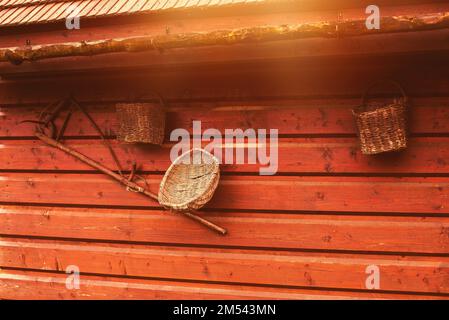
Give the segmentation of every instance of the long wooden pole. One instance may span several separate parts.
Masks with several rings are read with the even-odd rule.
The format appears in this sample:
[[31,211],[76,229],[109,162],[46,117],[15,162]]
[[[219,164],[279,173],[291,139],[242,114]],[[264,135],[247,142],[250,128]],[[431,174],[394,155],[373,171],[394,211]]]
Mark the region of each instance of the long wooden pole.
[[[51,146],[59,149],[75,157],[83,162],[113,178],[122,184],[128,187],[149,197],[158,202],[158,196],[155,194],[135,183],[126,179],[126,178],[105,167],[101,164],[71,148],[70,148],[59,142],[41,133],[36,132],[35,136],[45,143]],[[195,214],[195,211],[189,212],[179,211],[184,215],[198,222],[222,235],[226,235],[227,230]]]
[[108,53],[145,51],[220,45],[230,45],[246,43],[255,43],[279,40],[287,40],[317,37],[335,38],[340,37],[359,36],[379,34],[439,29],[447,28],[449,24],[449,12],[444,11],[437,14],[431,13],[400,16],[385,16],[380,17],[381,28],[372,30],[366,29],[366,19],[324,21],[282,25],[262,26],[224,30],[215,30],[208,32],[173,33],[153,36],[143,36],[87,42],[86,41],[34,46],[30,48],[11,48],[0,49],[0,62],[8,61],[14,64],[20,64],[25,61],[36,61],[44,59],[74,56],[90,56]]

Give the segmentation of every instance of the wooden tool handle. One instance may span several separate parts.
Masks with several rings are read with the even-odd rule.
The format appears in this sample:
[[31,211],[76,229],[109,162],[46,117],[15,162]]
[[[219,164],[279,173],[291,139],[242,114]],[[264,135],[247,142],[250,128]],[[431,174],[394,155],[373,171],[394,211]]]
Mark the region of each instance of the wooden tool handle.
[[[59,149],[69,154],[83,162],[111,177],[118,181],[120,183],[157,201],[159,197],[148,190],[131,181],[129,181],[124,177],[103,166],[103,165],[95,161],[75,150],[41,133],[37,132],[35,136],[45,143],[49,145]],[[191,212],[181,212],[186,216],[198,222],[212,230],[224,236],[227,232],[226,229],[214,224],[211,222],[199,216],[193,211]]]
[[202,224],[212,230],[222,235],[226,235],[227,234],[227,230],[203,218],[194,213],[196,211],[191,211],[193,212],[182,212],[184,215]]

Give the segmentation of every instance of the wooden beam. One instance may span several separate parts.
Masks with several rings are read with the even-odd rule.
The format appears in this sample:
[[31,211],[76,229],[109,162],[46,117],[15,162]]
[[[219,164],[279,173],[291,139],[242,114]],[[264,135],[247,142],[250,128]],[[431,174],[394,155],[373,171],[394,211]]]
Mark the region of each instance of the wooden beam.
[[146,72],[179,70],[205,65],[211,67],[226,65],[230,68],[239,68],[254,64],[267,65],[279,63],[310,64],[312,59],[326,64],[331,61],[345,64],[348,60],[369,64],[376,58],[382,61],[387,60],[389,56],[405,59],[414,55],[423,60],[439,60],[438,56],[445,57],[449,54],[449,44],[446,40],[449,35],[449,29],[440,30],[360,36],[345,38],[314,38],[263,42],[257,43],[237,44],[229,46],[222,45],[186,48],[177,48],[159,51],[129,52],[125,53],[121,52],[86,57],[76,56],[54,58],[33,63],[25,63],[19,66],[4,62],[0,64],[0,74],[3,78],[26,77],[35,74],[42,76],[55,75],[64,75],[83,72],[98,73],[107,71],[114,72],[126,70],[133,72]]
[[[194,120],[201,121],[202,129],[215,128],[224,134],[225,130],[233,128],[250,129],[279,129],[279,135],[294,135],[302,137],[308,136],[312,137],[321,135],[332,136],[356,136],[356,129],[351,109],[360,104],[360,98],[311,98],[305,99],[280,100],[226,101],[186,102],[170,102],[167,108],[166,130],[168,143],[169,133],[178,128],[182,128],[193,134],[192,125]],[[411,115],[409,119],[409,130],[412,135],[449,135],[449,97],[424,97],[411,99]],[[33,104],[29,106],[0,106],[0,139],[34,139],[35,123],[22,123],[22,121],[36,119],[44,107]],[[116,116],[115,103],[102,104],[91,103],[86,105],[86,109],[93,119],[107,135],[112,136],[116,134],[119,125]],[[97,136],[97,133],[81,112],[76,110],[72,113],[70,124],[66,127],[65,136],[70,139]],[[65,117],[59,117],[55,122],[56,126],[61,128]]]
[[[405,175],[447,175],[449,171],[449,138],[410,138],[407,149],[399,153],[391,153],[373,157],[365,156],[360,153],[359,141],[355,138],[285,138],[279,140],[276,148],[279,155],[279,163],[277,169],[278,174],[332,174]],[[80,171],[93,172],[94,169],[61,151],[44,145],[39,141],[12,141],[8,140],[0,143],[0,171],[36,171],[40,170],[51,171]],[[126,170],[130,170],[132,162],[136,161],[139,166],[139,170],[162,172],[168,169],[170,163],[170,151],[175,143],[165,144],[160,148],[121,144],[112,142],[112,147]],[[116,165],[109,153],[100,140],[72,140],[64,143],[68,146],[93,159],[97,160],[110,169],[117,170]],[[258,174],[260,169],[266,166],[259,164],[225,164],[226,158],[225,154],[231,150],[237,154],[244,154],[246,159],[248,152],[248,144],[230,146],[224,143],[217,147],[217,151],[221,152],[223,161],[220,171],[228,173],[249,173]],[[266,153],[270,153],[270,142],[259,144],[258,148],[266,148]],[[199,144],[206,148],[209,142],[204,142]]]
[[[102,242],[127,242],[147,244],[162,243],[177,245],[253,248],[354,252],[368,252],[406,254],[446,254],[449,250],[449,217],[387,217],[376,214],[369,216],[345,215],[304,213],[300,214],[285,214],[273,212],[255,212],[249,213],[234,211],[224,213],[215,211],[204,212],[204,215],[227,228],[230,233],[225,237],[218,237],[213,233],[207,232],[194,222],[160,210],[101,209],[93,208],[76,208],[17,206],[9,206],[1,205],[0,210],[0,228],[2,236],[65,238]],[[184,233],[189,236],[179,236]]]
[[5,299],[90,299],[184,299],[191,300],[214,299],[259,299],[263,300],[278,299],[324,300],[371,299],[402,299],[406,300],[415,299],[449,299],[446,297],[427,294],[411,294],[345,291],[294,289],[290,289],[256,286],[239,285],[238,287],[231,285],[199,283],[191,283],[172,281],[150,280],[83,275],[79,290],[69,290],[66,285],[67,274],[32,271],[8,270],[1,270],[0,275],[0,298]]
[[[142,68],[128,72],[122,69],[111,69],[109,73],[91,72],[81,75],[76,75],[62,71],[58,77],[43,78],[42,73],[34,75],[24,74],[25,78],[0,81],[0,100],[3,106],[14,104],[41,104],[58,100],[71,93],[80,101],[102,103],[106,102],[149,101],[155,98],[148,91],[156,91],[170,104],[174,102],[187,104],[196,101],[215,103],[220,102],[249,100],[254,101],[317,98],[359,98],[371,82],[375,79],[393,78],[402,84],[410,97],[446,96],[449,89],[449,67],[446,62],[447,56],[433,54],[410,59],[402,56],[391,58],[373,56],[369,59],[360,60],[349,57],[343,61],[339,59],[313,60],[305,60],[300,63],[291,60],[273,64],[261,63],[249,65],[245,63],[223,65],[214,67],[208,64],[192,65],[186,69],[153,70]],[[382,88],[377,89],[375,94],[393,93],[394,89]],[[18,72],[25,66],[12,66]]]
[[225,249],[130,245],[126,244],[101,244],[72,241],[38,240],[16,239],[2,238],[0,242],[1,257],[0,262],[1,267],[56,271],[65,271],[68,266],[76,265],[82,273],[122,276],[145,277],[160,279],[175,279],[197,281],[207,281],[223,283],[240,283],[250,285],[271,285],[322,288],[366,290],[365,282],[367,278],[366,267],[373,265],[379,267],[382,291],[449,294],[449,257],[419,257],[388,255],[376,255],[285,252],[262,250]]
[[218,30],[200,33],[184,33],[149,36],[133,37],[122,39],[110,39],[91,42],[83,42],[36,46],[26,49],[18,48],[0,50],[0,61],[8,61],[14,64],[20,64],[26,61],[35,61],[53,58],[81,56],[91,56],[108,53],[148,51],[157,51],[181,48],[190,48],[221,45],[234,45],[244,43],[255,43],[280,40],[288,40],[319,37],[330,38],[340,38],[387,33],[418,31],[447,28],[449,24],[449,12],[443,12],[436,14],[405,16],[387,16],[381,17],[382,28],[378,30],[368,30],[365,25],[365,19],[357,20],[321,22],[304,23],[293,25],[261,26],[255,26],[247,28],[223,30]]
[[[401,177],[347,177],[271,176],[222,176],[214,196],[206,207],[211,209],[254,210],[261,210],[357,212],[362,213],[370,212],[393,213],[404,215],[421,214],[436,216],[449,214],[449,177]],[[62,174],[42,173],[38,174],[20,173],[0,173],[0,203],[31,203],[40,204],[116,206],[139,207],[159,207],[157,203],[139,194],[129,192],[108,177],[98,174]],[[150,190],[158,190],[162,176],[153,174],[147,180]]]

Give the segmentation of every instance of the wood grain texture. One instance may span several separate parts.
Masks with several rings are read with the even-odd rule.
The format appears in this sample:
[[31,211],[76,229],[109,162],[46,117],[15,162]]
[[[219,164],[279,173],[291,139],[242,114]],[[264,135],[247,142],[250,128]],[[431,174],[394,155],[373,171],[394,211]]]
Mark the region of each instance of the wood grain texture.
[[[0,72],[4,78],[15,79],[25,79],[30,76],[37,76],[60,75],[79,72],[100,73],[113,71],[118,68],[132,70],[139,72],[143,69],[176,69],[191,68],[197,69],[202,65],[227,65],[231,68],[241,68],[249,64],[260,63],[265,64],[285,60],[333,60],[338,59],[339,61],[350,58],[351,60],[371,58],[375,62],[381,60],[383,65],[387,57],[404,56],[411,53],[422,56],[428,56],[423,60],[435,62],[435,55],[445,55],[449,47],[446,40],[449,33],[447,29],[427,31],[394,33],[330,39],[326,38],[312,38],[295,40],[275,41],[255,44],[242,44],[230,46],[208,46],[192,48],[182,48],[166,51],[132,52],[133,59],[129,59],[129,53],[118,53],[88,57],[54,58],[50,60],[43,60],[38,63],[26,63],[19,68],[9,63],[0,63]],[[67,41],[68,37],[57,35],[58,40]],[[28,32],[25,39],[20,42],[20,46],[31,36]],[[14,40],[19,42],[22,37],[15,35]],[[164,33],[167,24],[163,23]],[[44,41],[52,41],[51,37]],[[376,59],[381,55],[383,59]],[[127,36],[132,33],[127,31]]]
[[[449,97],[449,69],[444,52],[435,52],[448,46],[433,39],[444,39],[448,31],[444,30],[433,38],[426,32],[387,36],[364,41],[358,38],[330,41],[319,39],[286,43],[271,43],[250,52],[247,46],[236,46],[230,51],[215,51],[203,48],[188,55],[182,50],[167,54],[157,53],[149,64],[149,56],[137,54],[129,62],[118,56],[85,62],[82,67],[91,73],[64,74],[63,68],[74,70],[81,67],[80,60],[26,66],[11,72],[9,80],[0,81],[0,279],[0,298],[51,299],[348,299],[370,298],[425,299],[447,299],[449,295]],[[88,107],[89,112],[112,140],[117,129],[114,103],[126,101],[154,101],[149,89],[159,92],[168,102],[167,136],[175,127],[191,131],[193,120],[201,120],[203,129],[280,129],[279,171],[283,176],[257,177],[258,165],[223,165],[221,182],[213,199],[201,214],[229,230],[228,237],[218,237],[185,218],[162,210],[151,200],[126,190],[106,177],[33,139],[33,125],[18,123],[27,119],[35,119],[46,103],[63,97],[71,92]],[[351,109],[359,104],[360,96],[371,80],[389,77],[399,80],[412,97],[410,125],[410,147],[402,153],[365,157],[359,153]],[[161,148],[113,144],[127,170],[132,160],[137,160],[147,172],[151,190],[156,191],[169,162],[168,153],[172,144],[168,142]],[[76,111],[67,130],[69,145],[113,168],[111,160],[85,119]],[[381,292],[365,290],[367,265],[379,265],[381,273]],[[65,268],[74,264],[81,268],[81,290],[67,290]],[[65,36],[39,32],[32,35],[33,44]],[[94,74],[93,69],[112,67],[125,64],[121,72]],[[391,98],[392,90],[383,86],[376,93],[377,97]],[[42,76],[60,66],[59,77],[34,77],[30,74]],[[23,42],[23,35],[1,36],[11,42]],[[92,27],[81,32],[93,32],[92,37],[101,36],[101,28]],[[163,25],[159,22],[150,22],[152,32]],[[202,27],[193,18],[190,27]],[[130,27],[120,27],[120,32],[126,34]],[[392,54],[410,50],[408,56]],[[213,64],[197,65],[197,61],[207,61]],[[215,21],[233,22],[234,17]],[[422,45],[426,53],[416,53]],[[141,25],[132,35],[147,27]]]
[[[273,176],[223,176],[214,197],[206,207],[218,209],[286,210],[320,211],[378,212],[411,214],[424,213],[432,215],[447,214],[449,210],[449,178],[389,178],[367,177],[301,177],[289,176],[285,177]],[[51,174],[1,173],[0,202],[55,204],[72,204],[118,206],[155,207],[154,201],[136,193],[128,192],[114,181],[100,174]],[[151,190],[157,191],[162,177],[158,175],[152,175],[147,180]]]
[[212,233],[206,232],[199,226],[188,219],[158,210],[143,210],[67,208],[12,206],[2,206],[0,212],[0,231],[2,235],[86,239],[95,239],[99,241],[124,241],[148,243],[156,243],[240,247],[253,247],[279,249],[334,250],[350,251],[424,253],[445,254],[449,253],[449,218],[408,217],[347,216],[343,215],[283,214],[278,213],[206,212],[205,216],[226,227],[230,233],[225,237],[219,237]]
[[[322,174],[345,173],[380,174],[449,174],[449,138],[410,138],[408,149],[402,152],[379,155],[374,157],[361,154],[358,139],[354,138],[285,138],[279,139],[277,144],[269,144],[269,138],[257,144],[247,142],[243,144],[223,141],[217,149],[216,155],[220,155],[222,172],[258,173],[260,168],[267,167],[256,160],[255,164],[248,164],[248,153],[249,147],[257,153],[259,151],[274,159],[270,147],[277,146],[278,160],[277,173],[318,173]],[[15,140],[5,140],[0,145],[0,169],[4,171],[59,170],[69,171],[76,170],[94,171],[94,169],[60,150],[48,146],[39,141]],[[171,164],[170,153],[174,143],[167,143],[160,147],[145,145],[121,144],[111,140],[111,144],[125,170],[130,170],[132,163],[136,161],[141,171],[166,171]],[[101,140],[67,140],[64,144],[100,162],[110,169],[117,170],[116,164]],[[229,150],[233,150],[234,154],[243,154],[246,162],[239,164],[226,164]],[[189,146],[198,145],[207,146],[209,142],[201,142],[191,140]]]
[[273,299],[323,300],[334,299],[342,300],[351,299],[448,299],[447,297],[422,294],[414,295],[395,293],[360,292],[342,291],[295,289],[289,289],[242,285],[238,286],[217,284],[189,283],[170,281],[118,278],[82,275],[79,290],[71,290],[66,287],[67,274],[47,273],[33,271],[1,270],[0,275],[0,289],[1,298],[8,299],[120,299],[190,299],[194,300],[211,299],[260,299],[264,300]]
[[58,271],[65,271],[68,265],[76,265],[82,273],[146,277],[157,278],[194,280],[256,284],[327,288],[366,289],[365,283],[367,276],[365,271],[368,266],[376,265],[380,268],[381,289],[389,291],[449,293],[449,258],[353,255],[300,253],[268,251],[259,252],[242,250],[159,247],[107,244],[98,245],[94,243],[48,241],[38,240],[21,240],[4,238],[0,243],[2,254],[0,266],[11,268],[22,268]]
[[[366,30],[364,24],[366,17],[363,10],[366,5],[359,9],[355,9],[349,12],[345,11],[340,15],[345,19],[338,19],[338,14],[342,11],[328,11],[316,13],[302,12],[296,5],[292,8],[287,9],[288,13],[283,12],[283,14],[278,12],[280,8],[275,8],[276,15],[255,15],[235,17],[218,19],[220,22],[210,19],[205,21],[202,19],[189,19],[185,22],[185,17],[181,17],[183,22],[174,23],[170,18],[161,20],[168,23],[162,28],[160,20],[153,24],[144,32],[141,31],[142,27],[134,24],[133,28],[127,27],[133,30],[130,34],[126,34],[127,38],[131,34],[136,35],[136,30],[139,36],[151,36],[152,42],[143,49],[152,50],[161,48],[166,49],[181,47],[192,47],[191,35],[202,35],[201,40],[198,44],[204,45],[213,44],[231,44],[241,42],[256,42],[264,39],[265,32],[258,32],[255,38],[249,35],[253,28],[260,26],[275,25],[277,24],[284,26],[280,29],[284,29],[288,26],[299,24],[301,26],[300,32],[296,32],[289,36],[279,37],[281,39],[300,38],[309,36],[328,38],[332,36],[343,38],[346,36],[369,34],[369,35],[387,32],[394,32],[432,29],[437,20],[434,16],[436,12],[445,12],[444,6],[433,6],[428,4],[423,6],[411,7],[412,10],[401,7],[388,6],[382,12],[382,29],[373,31]],[[105,34],[109,33],[111,38],[124,38],[123,29],[115,27],[108,31],[102,30],[101,37],[93,30],[88,31],[81,40],[83,44],[80,51],[86,46],[86,40],[101,40],[105,39]],[[167,45],[167,41],[178,32],[183,35],[181,45]],[[232,37],[225,37],[225,41],[216,41],[218,32],[227,29],[233,32]],[[61,42],[61,34],[49,40],[48,37],[43,41],[53,43]],[[432,12],[432,19],[421,19],[419,16],[424,12]],[[100,50],[101,53],[110,52],[114,45],[110,44]],[[240,29],[245,30],[243,41],[238,41],[240,38],[237,31]],[[133,51],[137,51],[139,47],[134,45],[129,45],[124,48]],[[57,54],[52,54],[51,57],[58,56],[65,51],[58,47]],[[270,34],[267,40],[280,39],[279,38],[274,36],[278,33]],[[92,55],[96,52],[95,48],[89,48],[87,55]],[[414,13],[409,17],[397,17],[410,12]],[[203,37],[211,30],[214,32],[213,36]],[[34,54],[32,58],[36,59],[38,55]],[[441,23],[440,27],[444,27],[445,23]],[[158,43],[158,45],[153,45],[153,41]],[[343,44],[342,49],[348,49]],[[165,28],[169,28],[170,32],[167,32]],[[211,38],[213,41],[204,41]],[[197,28],[194,32],[191,28]],[[244,13],[239,10],[240,15]],[[422,45],[421,50],[426,47]],[[386,16],[391,13],[393,16]],[[321,22],[326,20],[326,24]],[[67,38],[69,33],[65,33]],[[32,40],[37,40],[35,36]],[[71,43],[75,40],[71,38]],[[353,50],[343,50],[351,52]],[[308,25],[311,21],[315,22]],[[284,35],[285,31],[280,34]],[[309,52],[314,53],[311,49]],[[122,32],[122,36],[118,35]],[[278,2],[275,5],[279,6]]]
[[[194,120],[201,121],[201,126],[203,130],[215,128],[224,134],[225,129],[278,129],[280,135],[347,134],[356,135],[355,127],[351,109],[360,104],[360,99],[304,99],[269,101],[201,102],[170,103],[167,116],[166,141],[169,141],[169,133],[176,128],[182,128],[192,133],[192,124]],[[412,98],[409,129],[412,134],[449,134],[449,98],[442,97],[438,98]],[[34,137],[35,124],[21,123],[22,121],[36,119],[45,106],[33,106],[15,107],[1,106],[0,111],[0,138]],[[95,121],[106,134],[113,135],[117,132],[118,127],[114,104],[87,104],[86,109]],[[66,130],[66,137],[98,136],[96,132],[87,120],[79,111],[74,110],[70,123]],[[63,117],[56,120],[56,124],[60,129],[63,121]]]
[[[78,75],[36,78],[28,77],[20,81],[7,80],[0,82],[0,101],[5,105],[47,103],[61,98],[71,93],[80,101],[100,103],[123,101],[132,101],[138,99],[155,99],[150,93],[155,90],[168,101],[231,101],[321,97],[359,98],[374,79],[394,78],[403,85],[411,97],[447,96],[449,89],[449,67],[445,62],[446,55],[433,56],[429,57],[418,57],[412,58],[393,57],[382,59],[374,58],[370,60],[349,58],[343,61],[330,58],[324,61],[319,59],[302,61],[276,61],[271,63],[222,65],[194,67],[187,67],[182,70],[175,68],[167,70],[148,70],[142,69],[117,73],[89,73]],[[395,88],[378,88],[377,93],[397,93]],[[333,80],[339,75],[346,75],[337,81]]]
[[443,11],[436,15],[435,13],[425,15],[417,14],[409,16],[380,16],[379,18],[382,28],[378,30],[372,30],[366,27],[366,17],[355,19],[337,19],[310,23],[304,22],[297,24],[282,23],[281,25],[253,25],[243,28],[234,26],[228,29],[222,28],[218,30],[197,32],[184,32],[176,34],[168,32],[151,36],[145,35],[134,37],[103,39],[95,41],[65,42],[61,44],[30,46],[25,49],[21,48],[1,48],[0,53],[0,61],[18,65],[24,62],[33,62],[47,59],[80,56],[91,56],[123,52],[164,51],[175,49],[203,47],[223,45],[225,46],[252,43],[258,44],[271,41],[292,40],[307,38],[343,38],[355,36],[365,36],[383,33],[396,33],[416,31],[438,30],[447,28],[449,19],[448,12]]

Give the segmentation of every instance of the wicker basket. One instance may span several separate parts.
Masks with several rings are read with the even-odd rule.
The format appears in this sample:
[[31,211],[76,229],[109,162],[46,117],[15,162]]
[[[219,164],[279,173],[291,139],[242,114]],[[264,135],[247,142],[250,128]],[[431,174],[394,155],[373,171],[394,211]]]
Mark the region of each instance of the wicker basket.
[[361,146],[362,153],[368,155],[400,150],[407,147],[407,129],[406,125],[407,113],[407,97],[401,85],[394,81],[389,80],[388,83],[392,84],[398,88],[402,94],[402,98],[396,99],[392,103],[380,106],[367,103],[367,96],[372,88],[384,82],[377,82],[369,87],[363,96],[361,106],[353,110]]
[[116,105],[116,109],[119,127],[117,138],[120,141],[128,143],[148,143],[157,145],[161,145],[163,143],[165,131],[165,108],[161,105],[146,103],[121,103]]
[[158,197],[159,203],[166,208],[183,211],[196,210],[204,206],[212,197],[218,185],[220,175],[218,159],[205,150],[199,149],[193,149],[184,153],[174,161],[165,174],[161,182]]

